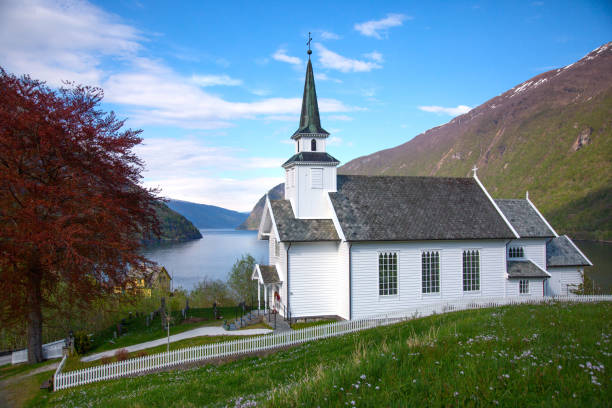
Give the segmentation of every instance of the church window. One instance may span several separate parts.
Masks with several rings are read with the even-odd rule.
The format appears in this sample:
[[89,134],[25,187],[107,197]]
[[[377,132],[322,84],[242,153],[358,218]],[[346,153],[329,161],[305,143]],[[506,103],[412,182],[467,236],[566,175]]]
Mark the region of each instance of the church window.
[[379,295],[384,296],[397,295],[398,291],[397,280],[398,269],[397,254],[396,252],[387,252],[383,253],[379,253]]
[[463,252],[463,291],[480,291],[480,272],[479,251],[475,250],[467,250]]
[[524,251],[523,247],[510,247],[509,250],[509,258],[523,258],[524,256]]
[[520,280],[519,283],[519,293],[522,294],[529,294],[529,280]]
[[315,168],[311,169],[311,188],[323,188],[323,169],[321,168]]
[[439,254],[437,251],[426,251],[422,253],[422,293],[426,294],[431,293],[440,293],[440,277]]
[[311,151],[313,151],[313,152],[317,150],[317,146],[316,139],[312,139],[311,142]]

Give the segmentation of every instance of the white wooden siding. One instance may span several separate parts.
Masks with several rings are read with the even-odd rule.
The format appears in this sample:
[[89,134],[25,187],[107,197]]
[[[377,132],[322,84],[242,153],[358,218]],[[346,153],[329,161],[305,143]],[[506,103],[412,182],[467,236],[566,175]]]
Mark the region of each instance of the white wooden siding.
[[339,272],[338,261],[338,244],[334,242],[313,242],[311,243],[293,243],[289,253],[289,264],[290,306],[293,317],[332,315],[337,315],[338,289],[338,276]]
[[339,269],[337,285],[337,315],[344,319],[349,319],[350,307],[350,297],[349,274],[349,245],[346,241],[339,244],[338,253],[338,271]]
[[515,279],[508,279],[506,287],[506,296],[510,297],[523,296],[529,296],[540,297],[544,295],[544,279],[535,279],[529,278],[524,280],[529,280],[529,294],[519,294],[519,281],[525,279],[513,278]]
[[548,271],[551,276],[546,283],[546,295],[555,296],[562,296],[571,295],[570,289],[574,288],[583,283],[583,271],[582,267],[549,267]]
[[[453,299],[471,297],[503,297],[505,293],[506,274],[505,241],[431,241],[403,243],[384,242],[376,243],[354,243],[352,247],[352,319],[378,313],[382,313],[423,304],[433,303]],[[378,251],[398,251],[398,296],[379,296],[378,285]],[[421,253],[426,250],[434,250],[440,253],[440,294],[421,294]],[[463,250],[475,249],[480,251],[480,292],[463,292]]]
[[508,248],[513,247],[524,247],[524,255],[525,259],[529,259],[539,266],[541,269],[546,270],[546,245],[547,239],[519,239],[513,240],[507,245]]

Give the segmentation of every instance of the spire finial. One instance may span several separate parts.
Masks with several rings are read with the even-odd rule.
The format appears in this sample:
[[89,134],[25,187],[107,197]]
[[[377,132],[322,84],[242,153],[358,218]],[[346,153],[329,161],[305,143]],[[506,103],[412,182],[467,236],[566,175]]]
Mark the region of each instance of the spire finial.
[[309,56],[309,60],[310,58],[311,53],[312,55],[311,45],[310,45],[312,40],[311,36],[311,32],[309,32],[308,35],[308,40],[306,44],[308,45],[308,49],[307,53]]
[[475,164],[472,170],[473,172],[473,177],[477,178],[475,177],[477,177],[477,171],[478,169]]

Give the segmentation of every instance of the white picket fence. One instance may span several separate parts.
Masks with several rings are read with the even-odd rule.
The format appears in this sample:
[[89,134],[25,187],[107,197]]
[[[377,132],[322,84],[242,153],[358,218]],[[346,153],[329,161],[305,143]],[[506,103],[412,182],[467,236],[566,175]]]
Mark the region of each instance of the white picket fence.
[[599,296],[532,297],[528,296],[507,298],[456,300],[420,306],[405,310],[353,320],[336,322],[304,329],[224,342],[192,347],[101,365],[79,370],[61,373],[67,357],[64,357],[57,369],[53,379],[54,390],[59,390],[100,381],[136,375],[159,369],[211,359],[263,351],[346,334],[375,327],[382,326],[429,315],[463,310],[529,303],[532,304],[557,301],[576,302],[589,302],[612,301],[612,295]]
[[[63,348],[65,344],[65,340],[58,340],[58,341],[47,343],[42,346],[43,356],[44,359],[51,359],[58,358],[62,357],[63,353]],[[23,350],[14,351],[11,356],[11,360],[12,364],[16,364],[21,363],[28,361],[28,349],[21,349]]]

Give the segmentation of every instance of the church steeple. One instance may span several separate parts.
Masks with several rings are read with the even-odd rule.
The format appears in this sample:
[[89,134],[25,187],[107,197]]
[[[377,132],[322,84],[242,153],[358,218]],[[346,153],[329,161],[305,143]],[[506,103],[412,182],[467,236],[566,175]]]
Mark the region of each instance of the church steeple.
[[326,140],[329,136],[328,132],[321,127],[312,63],[310,59],[311,54],[310,45],[311,40],[309,32],[308,49],[309,60],[307,66],[299,129],[291,137],[295,142],[295,154],[281,166],[285,169],[285,199],[290,201],[295,218],[309,218],[324,219],[331,218],[331,212],[329,204],[329,193],[337,190],[337,168],[339,161],[326,152]]
[[304,89],[301,113],[300,122],[298,130],[292,135],[291,139],[296,139],[303,136],[311,136],[316,135],[320,137],[325,137],[329,136],[329,133],[321,127],[314,77],[312,65],[310,58],[311,51],[309,49],[309,58],[307,66]]

